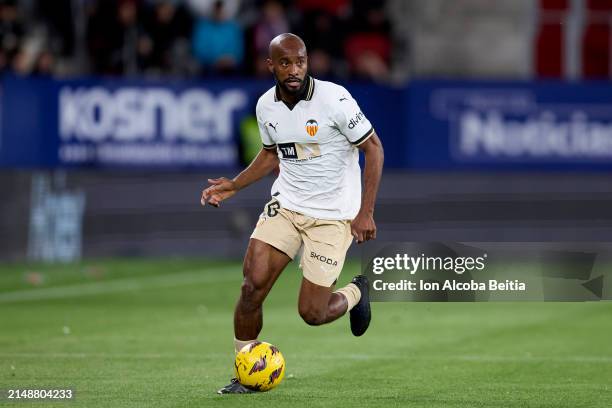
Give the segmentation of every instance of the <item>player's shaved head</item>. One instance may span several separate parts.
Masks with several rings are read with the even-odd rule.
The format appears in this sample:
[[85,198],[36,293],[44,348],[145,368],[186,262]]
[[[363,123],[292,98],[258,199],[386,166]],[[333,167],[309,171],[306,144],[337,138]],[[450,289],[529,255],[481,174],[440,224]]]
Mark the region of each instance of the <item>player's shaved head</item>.
[[269,45],[269,59],[276,60],[285,55],[300,55],[305,56],[307,52],[305,42],[298,36],[291,33],[284,33],[273,38]]
[[294,34],[288,33],[277,35],[270,43],[269,48],[269,57],[267,60],[269,70],[274,76],[278,85],[282,99],[286,101],[295,101],[296,99],[305,88],[305,78],[307,70],[307,53],[305,43],[301,38]]

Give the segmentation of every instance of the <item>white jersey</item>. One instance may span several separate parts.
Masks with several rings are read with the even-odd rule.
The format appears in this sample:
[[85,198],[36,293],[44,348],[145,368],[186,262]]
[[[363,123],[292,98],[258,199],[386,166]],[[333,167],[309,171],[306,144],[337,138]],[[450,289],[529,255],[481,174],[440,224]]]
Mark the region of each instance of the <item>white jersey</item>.
[[280,162],[280,173],[272,188],[272,195],[278,199],[283,207],[315,218],[333,220],[352,220],[359,211],[361,202],[361,176],[358,146],[375,133],[372,126],[348,91],[335,83],[313,79],[307,75],[305,89],[299,102],[291,109],[281,100],[277,88],[273,87],[259,98],[256,109],[256,115],[263,144],[265,149],[276,149]]

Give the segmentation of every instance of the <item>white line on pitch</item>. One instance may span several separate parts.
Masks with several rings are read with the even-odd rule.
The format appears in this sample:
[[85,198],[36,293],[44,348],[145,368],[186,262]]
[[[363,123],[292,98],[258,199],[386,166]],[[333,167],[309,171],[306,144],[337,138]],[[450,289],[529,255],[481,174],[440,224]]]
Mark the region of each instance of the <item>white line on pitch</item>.
[[[612,363],[612,356],[573,356],[563,357],[527,356],[501,356],[479,355],[432,356],[411,356],[409,358],[416,361],[442,361],[446,360],[451,361],[480,362],[484,363],[497,362],[503,363],[504,362],[512,363],[519,362],[554,362],[565,363],[569,362],[588,363],[602,363],[607,364]],[[381,355],[370,355],[366,353],[362,354],[354,354],[344,355],[343,358],[357,360],[390,360],[397,359],[397,356]],[[328,359],[333,357],[326,356]]]

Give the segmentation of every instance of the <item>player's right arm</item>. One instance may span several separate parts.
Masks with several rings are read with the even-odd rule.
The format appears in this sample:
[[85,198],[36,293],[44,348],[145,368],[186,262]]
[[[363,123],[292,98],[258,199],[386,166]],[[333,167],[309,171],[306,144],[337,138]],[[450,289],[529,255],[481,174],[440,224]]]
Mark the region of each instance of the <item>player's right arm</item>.
[[257,181],[265,176],[278,166],[279,162],[276,149],[276,144],[272,137],[268,131],[268,126],[262,115],[262,104],[265,104],[264,99],[272,90],[259,99],[256,108],[256,114],[259,132],[262,141],[263,147],[258,154],[248,167],[232,180],[223,177],[216,179],[208,179],[210,186],[202,191],[201,203],[204,207],[207,203],[218,208],[221,201],[225,200],[231,197],[240,190]]
[[262,148],[256,157],[247,168],[231,180],[227,178],[223,177],[215,179],[208,179],[210,186],[202,191],[201,202],[202,206],[209,204],[213,206],[218,207],[221,202],[235,195],[238,191],[259,180],[270,173],[278,166],[279,162],[278,156],[275,149],[270,149]]

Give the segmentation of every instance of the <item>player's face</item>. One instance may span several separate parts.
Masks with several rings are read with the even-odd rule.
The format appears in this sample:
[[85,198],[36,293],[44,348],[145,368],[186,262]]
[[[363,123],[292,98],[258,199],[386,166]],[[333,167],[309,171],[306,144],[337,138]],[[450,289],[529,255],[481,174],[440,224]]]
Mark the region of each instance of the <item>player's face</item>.
[[269,67],[280,87],[288,93],[293,94],[297,94],[302,90],[307,70],[307,58],[306,51],[302,49],[292,53],[284,53],[277,58],[269,61]]

